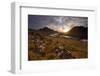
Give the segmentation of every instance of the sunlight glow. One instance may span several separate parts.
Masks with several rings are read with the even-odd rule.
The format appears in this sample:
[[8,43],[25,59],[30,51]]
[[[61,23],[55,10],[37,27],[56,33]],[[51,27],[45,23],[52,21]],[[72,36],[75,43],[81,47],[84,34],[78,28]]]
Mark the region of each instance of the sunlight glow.
[[65,26],[61,28],[60,29],[59,31],[63,33],[65,33],[71,30],[72,27],[68,26]]
[[74,25],[61,25],[63,26],[60,25],[56,26],[52,24],[47,27],[50,28],[56,31],[63,33],[65,33],[71,30],[73,26]]
[[71,28],[65,28],[64,27],[63,32],[68,32]]

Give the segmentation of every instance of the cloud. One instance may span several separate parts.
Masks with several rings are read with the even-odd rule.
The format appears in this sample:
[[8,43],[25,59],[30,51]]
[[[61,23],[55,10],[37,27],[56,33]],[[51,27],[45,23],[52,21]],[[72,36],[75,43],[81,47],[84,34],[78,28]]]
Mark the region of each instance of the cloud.
[[81,17],[67,16],[52,16],[38,15],[28,15],[28,24],[29,28],[35,29],[39,29],[47,26],[51,28],[57,30],[55,29],[59,29],[64,26],[69,26],[67,27],[72,26],[70,27],[75,26],[82,26],[87,27],[88,25],[88,17]]

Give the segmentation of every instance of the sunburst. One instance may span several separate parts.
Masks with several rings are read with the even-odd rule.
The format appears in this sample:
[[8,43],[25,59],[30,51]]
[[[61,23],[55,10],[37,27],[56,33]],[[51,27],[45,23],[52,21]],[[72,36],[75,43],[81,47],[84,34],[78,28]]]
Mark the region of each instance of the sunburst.
[[62,27],[62,32],[66,33],[66,32],[70,31],[72,27],[64,26],[66,27]]

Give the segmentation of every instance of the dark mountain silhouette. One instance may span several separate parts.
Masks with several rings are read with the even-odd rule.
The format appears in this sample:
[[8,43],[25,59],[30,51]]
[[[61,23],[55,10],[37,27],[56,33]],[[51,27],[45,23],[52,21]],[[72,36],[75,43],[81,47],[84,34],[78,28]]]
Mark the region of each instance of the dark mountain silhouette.
[[56,31],[54,31],[54,30],[47,27],[45,27],[38,30],[38,32],[40,32],[45,35],[48,35],[53,34],[58,32]]
[[33,29],[28,29],[29,32],[33,33],[37,33],[43,35],[43,36],[53,34],[58,32],[56,31],[54,31],[54,30],[47,27],[42,28],[37,30]]
[[58,35],[62,34],[60,35],[65,35],[70,36],[77,39],[87,39],[88,37],[88,28],[86,27],[80,26],[76,26],[74,27],[68,32],[66,33],[68,34],[65,34],[55,31],[54,30],[47,27],[42,28],[37,30],[33,29],[28,29],[29,33],[33,35],[40,34],[38,35],[45,36],[51,35],[57,33],[58,33]]
[[75,38],[82,39],[87,39],[88,37],[88,28],[86,27],[80,26],[76,26],[72,28],[67,34],[69,36],[71,36]]
[[47,27],[45,27],[38,30],[45,31],[53,31],[53,30]]

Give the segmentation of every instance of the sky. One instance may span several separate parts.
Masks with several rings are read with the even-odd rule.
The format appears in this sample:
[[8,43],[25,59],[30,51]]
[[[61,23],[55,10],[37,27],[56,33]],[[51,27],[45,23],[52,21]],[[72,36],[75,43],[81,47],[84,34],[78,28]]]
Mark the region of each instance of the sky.
[[50,28],[56,31],[60,31],[60,32],[69,30],[70,29],[75,26],[81,26],[88,27],[88,17],[81,17],[67,16],[57,16],[43,15],[28,15],[28,28],[35,29],[35,30],[40,29],[46,27]]

